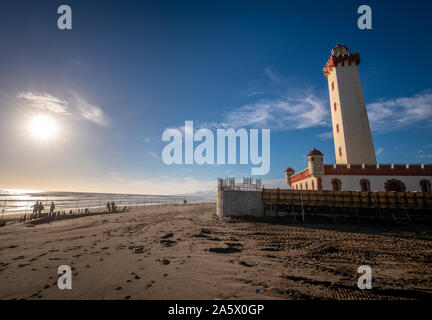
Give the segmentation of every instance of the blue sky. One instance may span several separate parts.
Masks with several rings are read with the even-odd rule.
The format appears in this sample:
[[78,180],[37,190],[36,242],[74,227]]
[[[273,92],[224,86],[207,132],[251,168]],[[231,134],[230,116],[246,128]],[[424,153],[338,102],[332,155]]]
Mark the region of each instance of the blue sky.
[[[360,73],[379,163],[432,163],[432,80],[431,43],[428,39],[432,24],[430,17],[432,5],[426,1],[331,1],[249,1],[1,1],[0,6],[0,127],[2,158],[0,165],[0,187],[11,188],[82,191],[173,194],[213,189],[217,177],[250,175],[250,165],[201,166],[195,165],[166,166],[160,159],[163,147],[162,132],[167,128],[178,128],[191,119],[199,126],[220,127],[271,128],[271,170],[263,179],[270,185],[283,183],[283,172],[288,165],[299,171],[306,166],[305,154],[315,146],[323,152],[327,163],[334,163],[333,140],[328,138],[331,131],[327,82],[321,71],[337,41],[361,54]],[[33,141],[24,134],[26,123],[37,111],[51,114],[59,127],[57,137],[48,143]],[[373,13],[373,30],[357,29],[357,8],[364,3],[370,5]],[[57,29],[57,7],[66,3],[72,7],[73,30]]]

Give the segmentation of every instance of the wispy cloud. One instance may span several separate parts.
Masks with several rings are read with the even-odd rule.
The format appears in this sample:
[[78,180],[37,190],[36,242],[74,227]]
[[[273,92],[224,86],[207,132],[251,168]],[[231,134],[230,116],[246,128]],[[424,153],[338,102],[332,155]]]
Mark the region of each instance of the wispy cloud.
[[242,106],[226,114],[220,126],[229,128],[250,127],[269,128],[275,130],[280,130],[301,129],[328,124],[329,118],[329,113],[326,101],[319,98],[312,94],[309,94],[304,96],[295,98],[286,96],[282,98],[263,100]]
[[160,159],[161,159],[159,155],[153,152],[149,151],[148,154],[150,156],[154,158],[159,160]]
[[60,99],[50,94],[46,93],[22,92],[18,92],[16,96],[20,99],[27,101],[28,106],[41,110],[52,112],[58,114],[67,115],[69,114],[67,105],[69,105],[67,101]]
[[381,153],[385,150],[383,148],[379,148],[376,152],[376,156],[377,155],[383,154]]
[[74,94],[68,98],[60,98],[47,93],[42,93],[27,91],[23,91],[16,94],[16,98],[26,101],[27,106],[40,110],[54,113],[58,115],[67,116],[77,115],[78,117],[95,123],[99,125],[106,126],[109,124],[109,119],[100,106],[91,104],[82,97],[77,94]]
[[82,117],[87,120],[103,126],[105,126],[109,125],[109,121],[106,115],[103,111],[99,106],[90,104],[86,100],[81,97],[77,96],[74,97],[76,105],[80,112]]
[[319,139],[324,140],[328,140],[333,138],[333,132],[331,131],[327,132],[321,133],[317,135],[316,135]]
[[390,99],[381,99],[378,101],[368,105],[368,114],[372,130],[377,131],[384,131],[395,130],[406,126],[425,121],[432,125],[432,92],[426,91],[410,97],[405,97]]
[[432,159],[432,154],[422,154],[417,157],[420,159]]
[[279,84],[281,81],[281,80],[280,76],[276,74],[277,73],[273,71],[272,66],[269,66],[265,68],[264,72],[269,78],[273,83]]

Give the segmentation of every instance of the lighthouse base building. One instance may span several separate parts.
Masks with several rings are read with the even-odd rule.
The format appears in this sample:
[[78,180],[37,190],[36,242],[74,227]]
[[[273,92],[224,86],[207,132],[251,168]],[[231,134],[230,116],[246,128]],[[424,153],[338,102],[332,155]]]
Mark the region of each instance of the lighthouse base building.
[[293,169],[289,168],[285,171],[286,181],[291,188],[297,190],[323,190],[346,191],[391,191],[404,192],[408,191],[431,192],[432,172],[432,164],[384,164],[368,165],[364,164],[360,165],[342,164],[323,164],[323,154],[314,148],[308,155],[309,163],[308,168],[295,173]]
[[431,192],[432,172],[432,164],[377,164],[369,122],[358,70],[360,59],[360,53],[350,53],[348,48],[342,45],[338,45],[331,50],[331,55],[323,69],[324,75],[328,81],[336,164],[324,164],[323,155],[319,150],[314,149],[308,153],[308,167],[296,173],[292,168],[288,168],[285,172],[286,183],[293,189],[298,190],[369,191],[391,191],[404,192],[408,191]]

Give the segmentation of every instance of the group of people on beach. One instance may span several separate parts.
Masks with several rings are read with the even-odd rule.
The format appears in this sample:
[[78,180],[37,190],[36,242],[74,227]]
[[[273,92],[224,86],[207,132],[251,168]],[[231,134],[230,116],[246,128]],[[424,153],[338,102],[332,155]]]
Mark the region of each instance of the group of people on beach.
[[[36,201],[36,203],[32,206],[33,208],[33,217],[41,217],[42,213],[45,208],[41,201]],[[50,215],[54,214],[55,206],[54,202],[51,202],[49,214]]]
[[111,202],[111,204],[108,200],[106,207],[107,207],[107,211],[110,212],[116,212],[117,210],[116,206],[114,201]]
[[[36,201],[36,203],[32,206],[33,210],[32,217],[35,218],[39,218],[43,215],[45,207],[42,203],[42,201]],[[107,212],[117,212],[117,207],[114,201],[110,202],[107,202],[106,206],[107,208]],[[49,216],[50,216],[54,215],[54,211],[56,206],[54,202],[51,202],[49,209]]]

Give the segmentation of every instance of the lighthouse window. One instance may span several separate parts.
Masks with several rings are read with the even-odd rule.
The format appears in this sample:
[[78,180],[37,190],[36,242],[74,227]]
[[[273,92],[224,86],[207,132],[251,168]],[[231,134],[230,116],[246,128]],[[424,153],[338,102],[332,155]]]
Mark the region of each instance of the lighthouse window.
[[339,156],[342,157],[342,149],[343,148],[339,147]]
[[334,89],[334,82],[332,82],[332,92]]
[[339,133],[339,124],[337,124],[336,127],[337,133]]
[[337,104],[335,101],[334,106],[334,110],[336,113],[337,109]]
[[315,190],[315,184],[313,180],[312,181],[312,190]]

